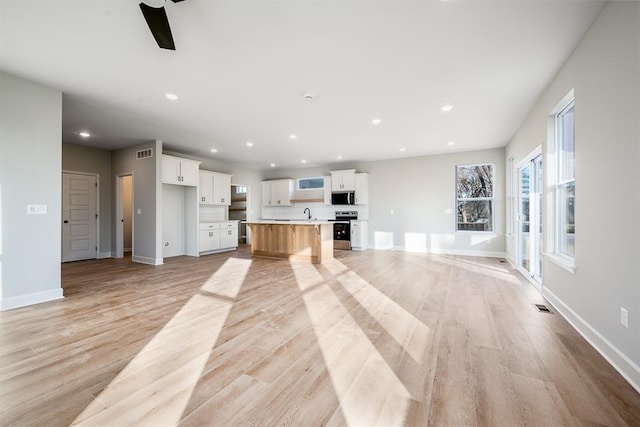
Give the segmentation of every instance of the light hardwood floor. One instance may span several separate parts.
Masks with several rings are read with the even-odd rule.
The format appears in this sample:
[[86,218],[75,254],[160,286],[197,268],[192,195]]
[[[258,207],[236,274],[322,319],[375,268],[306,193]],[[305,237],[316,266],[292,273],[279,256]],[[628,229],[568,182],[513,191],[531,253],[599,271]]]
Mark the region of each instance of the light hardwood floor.
[[378,251],[336,252],[336,258],[320,265],[250,257],[247,246],[233,253],[167,259],[164,266],[153,267],[114,259],[70,263],[62,265],[65,300],[0,313],[0,425],[186,425],[257,425],[330,426],[419,425],[553,426],[640,425],[640,396],[557,314],[538,313],[532,303],[545,303],[538,293],[505,263],[490,259]]

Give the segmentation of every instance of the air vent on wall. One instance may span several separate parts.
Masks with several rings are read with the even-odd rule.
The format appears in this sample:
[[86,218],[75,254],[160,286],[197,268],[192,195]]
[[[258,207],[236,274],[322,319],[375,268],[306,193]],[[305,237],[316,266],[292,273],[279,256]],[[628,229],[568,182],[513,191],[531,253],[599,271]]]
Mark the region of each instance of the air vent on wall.
[[136,152],[136,159],[139,160],[153,157],[153,148],[147,148],[149,149],[140,150]]

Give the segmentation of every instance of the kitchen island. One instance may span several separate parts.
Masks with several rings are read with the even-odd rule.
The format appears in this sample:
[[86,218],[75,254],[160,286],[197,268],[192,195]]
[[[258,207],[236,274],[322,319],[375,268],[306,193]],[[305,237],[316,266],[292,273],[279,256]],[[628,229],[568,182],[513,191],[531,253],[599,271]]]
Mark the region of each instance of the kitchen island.
[[252,232],[251,252],[253,256],[274,257],[316,263],[321,263],[328,259],[333,258],[333,223],[328,221],[296,221],[260,220],[247,223]]

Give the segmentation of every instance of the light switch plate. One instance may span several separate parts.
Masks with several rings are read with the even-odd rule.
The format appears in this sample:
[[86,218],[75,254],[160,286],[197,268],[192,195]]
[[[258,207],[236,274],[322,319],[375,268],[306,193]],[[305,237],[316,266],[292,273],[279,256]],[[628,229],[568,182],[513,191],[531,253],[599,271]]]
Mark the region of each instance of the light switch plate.
[[48,210],[46,204],[30,204],[28,205],[27,206],[27,214],[30,215],[46,215]]

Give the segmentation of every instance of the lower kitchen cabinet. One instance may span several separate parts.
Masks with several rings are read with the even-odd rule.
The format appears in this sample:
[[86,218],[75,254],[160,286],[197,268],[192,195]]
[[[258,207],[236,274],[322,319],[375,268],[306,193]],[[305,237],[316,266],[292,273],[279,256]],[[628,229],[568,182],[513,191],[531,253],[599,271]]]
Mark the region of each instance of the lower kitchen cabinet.
[[350,225],[351,231],[351,248],[355,250],[363,250],[367,249],[368,243],[368,221],[364,220],[352,220]]
[[238,229],[237,222],[229,222],[225,223],[221,223],[220,232],[220,248],[233,248],[235,249],[238,245]]
[[238,244],[238,230],[237,221],[229,221],[231,222],[209,223],[204,223],[200,224],[200,235],[199,250],[200,254],[219,252],[233,250],[237,248]]

